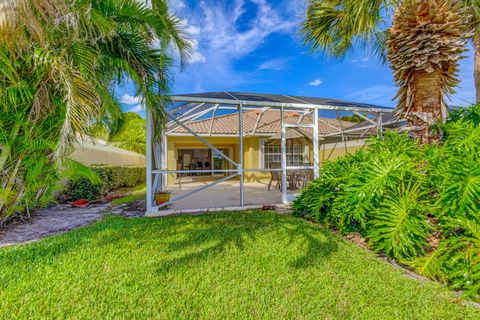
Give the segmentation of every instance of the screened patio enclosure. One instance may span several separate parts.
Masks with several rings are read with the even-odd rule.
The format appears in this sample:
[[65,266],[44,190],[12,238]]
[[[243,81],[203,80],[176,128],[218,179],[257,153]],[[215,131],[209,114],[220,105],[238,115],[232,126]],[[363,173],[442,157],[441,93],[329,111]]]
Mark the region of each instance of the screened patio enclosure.
[[[217,209],[236,208],[290,203],[311,180],[320,177],[322,162],[353,151],[363,146],[365,139],[372,135],[381,135],[384,128],[397,123],[393,116],[393,109],[381,106],[330,99],[269,94],[226,92],[177,95],[172,97],[172,103],[166,107],[167,124],[162,126],[154,123],[151,113],[147,111],[147,215],[161,215],[184,211],[188,212]],[[172,192],[170,201],[162,203],[155,202],[155,193],[166,191]]]

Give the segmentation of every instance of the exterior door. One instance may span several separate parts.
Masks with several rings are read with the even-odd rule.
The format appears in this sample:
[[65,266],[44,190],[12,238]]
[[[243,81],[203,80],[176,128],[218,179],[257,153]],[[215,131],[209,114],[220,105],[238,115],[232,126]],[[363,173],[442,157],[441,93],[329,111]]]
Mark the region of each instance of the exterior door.
[[[216,151],[212,149],[212,170],[226,170],[230,169],[230,163]],[[219,150],[226,155],[226,156],[231,158],[232,152],[231,153],[231,148],[221,148],[217,149]],[[223,176],[226,174],[222,172],[213,172],[212,175],[215,176]]]

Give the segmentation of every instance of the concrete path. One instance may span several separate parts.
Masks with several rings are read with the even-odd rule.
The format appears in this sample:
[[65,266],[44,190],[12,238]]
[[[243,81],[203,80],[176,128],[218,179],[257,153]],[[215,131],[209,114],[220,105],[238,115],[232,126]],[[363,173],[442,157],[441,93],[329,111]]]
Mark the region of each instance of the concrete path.
[[30,242],[38,240],[47,236],[63,233],[92,223],[101,220],[105,214],[111,214],[122,215],[126,217],[137,217],[145,215],[144,204],[140,203],[135,203],[112,208],[107,204],[101,204],[91,205],[86,208],[75,208],[68,205],[60,205],[51,207],[37,211],[30,221],[14,224],[9,226],[4,230],[0,230],[0,248],[16,244]]

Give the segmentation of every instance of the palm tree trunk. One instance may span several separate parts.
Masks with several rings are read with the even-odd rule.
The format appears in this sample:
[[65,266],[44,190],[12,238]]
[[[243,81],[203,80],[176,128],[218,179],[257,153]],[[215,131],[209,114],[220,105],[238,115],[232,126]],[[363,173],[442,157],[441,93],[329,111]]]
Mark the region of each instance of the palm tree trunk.
[[411,110],[411,115],[409,118],[415,129],[411,131],[418,137],[421,144],[430,143],[438,140],[440,136],[438,131],[432,131],[430,126],[436,123],[441,123],[443,120],[442,109],[444,104],[443,100],[442,79],[438,71],[429,73],[424,71],[419,71],[415,73],[409,95],[413,103],[414,110]]
[[474,56],[475,54],[474,61],[474,74],[476,93],[476,103],[480,105],[480,35],[476,35],[474,41]]

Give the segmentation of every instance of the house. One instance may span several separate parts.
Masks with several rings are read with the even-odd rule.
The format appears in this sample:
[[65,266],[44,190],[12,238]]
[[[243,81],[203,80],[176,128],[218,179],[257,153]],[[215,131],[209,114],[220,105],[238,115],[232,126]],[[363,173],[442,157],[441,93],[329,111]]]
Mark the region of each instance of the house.
[[[231,164],[184,128],[172,123],[167,129],[166,139],[168,156],[167,160],[168,168],[172,170],[192,170],[193,172],[174,175],[169,175],[168,184],[178,183],[180,179],[187,181],[211,180],[225,175],[217,172],[199,173],[194,171],[209,170],[234,169]],[[275,110],[250,110],[243,113],[244,170],[262,169],[267,170],[275,163],[281,163],[281,113]],[[220,150],[227,156],[238,162],[240,153],[240,148],[238,135],[239,129],[238,112],[213,116],[188,123],[188,127]],[[287,165],[292,166],[312,163],[313,157],[313,134],[305,129],[292,130],[287,137]],[[343,142],[323,139],[326,143],[321,144],[320,161],[331,160],[348,152],[353,152],[364,145],[364,139],[355,141]],[[348,128],[357,125],[356,123],[321,117],[318,122],[319,134],[324,135],[339,133],[337,128]],[[299,112],[285,112],[283,122],[292,124],[303,123],[312,123],[311,115],[304,116]],[[271,173],[266,171],[262,172],[245,172],[245,182],[258,182],[270,179]]]
[[[383,128],[395,122],[391,108],[369,104],[344,101],[335,99],[256,93],[228,92],[205,92],[172,96],[172,104],[166,107],[165,114],[170,120],[166,126],[157,121],[152,111],[147,112],[147,182],[147,215],[162,215],[185,210],[199,210],[240,207],[267,204],[290,203],[311,180],[320,176],[322,162],[361,149],[370,135],[381,135]],[[155,193],[171,192],[171,201],[156,203]],[[343,116],[353,116],[366,121],[357,123],[341,120]]]

